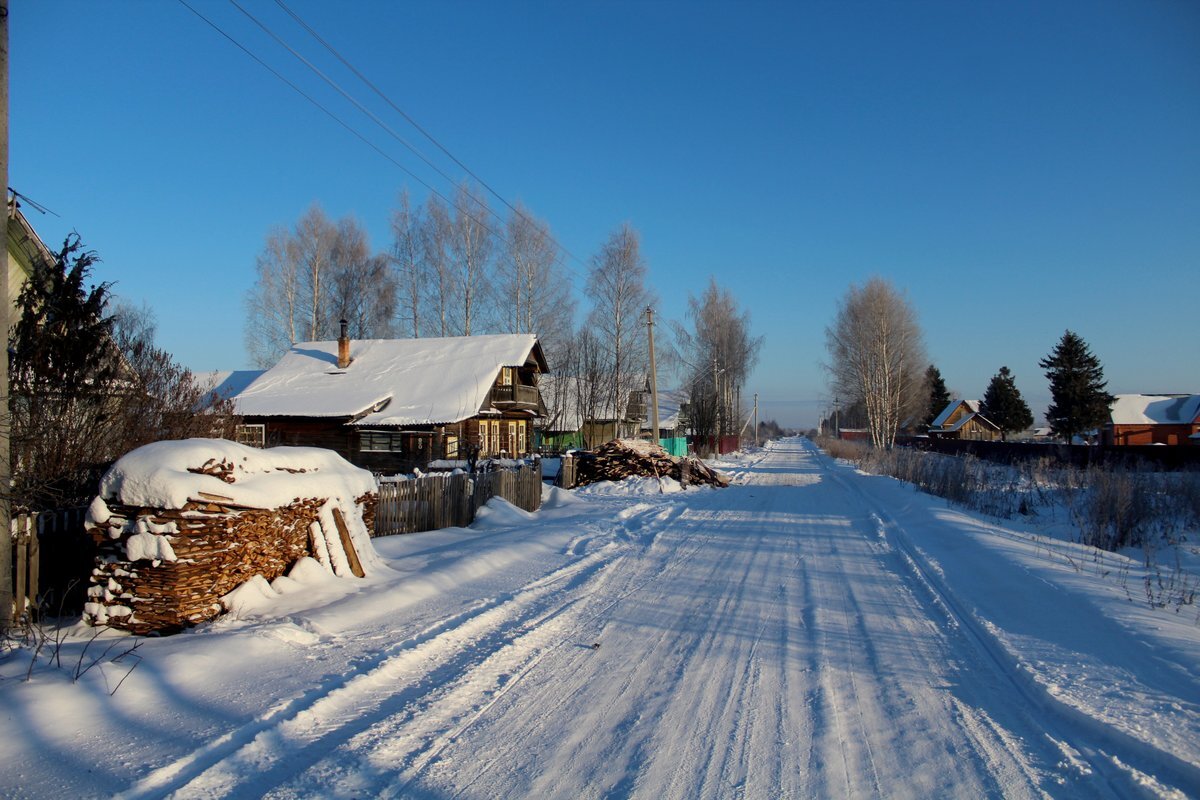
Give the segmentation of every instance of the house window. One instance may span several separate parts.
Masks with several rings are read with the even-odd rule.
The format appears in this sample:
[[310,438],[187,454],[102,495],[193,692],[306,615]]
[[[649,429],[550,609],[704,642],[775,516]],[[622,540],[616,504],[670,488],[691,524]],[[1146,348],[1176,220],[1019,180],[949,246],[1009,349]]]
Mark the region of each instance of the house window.
[[501,370],[500,385],[505,386],[511,386],[513,382],[513,369],[510,367],[503,367]]
[[360,436],[360,444],[362,452],[400,452],[404,450],[401,433],[385,431],[361,431]]
[[448,459],[458,459],[458,437],[453,435],[447,435],[445,442],[445,457]]
[[495,420],[483,420],[480,422],[481,450],[481,454],[487,456],[495,455],[500,450],[500,432],[499,421]]
[[238,443],[257,448],[263,448],[265,445],[265,424],[242,424],[236,426],[235,433],[235,438]]

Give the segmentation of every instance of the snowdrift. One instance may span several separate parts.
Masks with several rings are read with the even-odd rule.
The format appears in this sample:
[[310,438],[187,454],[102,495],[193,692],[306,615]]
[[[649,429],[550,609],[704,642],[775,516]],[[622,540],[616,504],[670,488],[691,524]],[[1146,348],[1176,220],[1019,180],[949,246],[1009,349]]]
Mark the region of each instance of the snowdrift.
[[137,633],[172,632],[219,615],[228,607],[222,598],[256,575],[271,581],[309,555],[334,575],[361,577],[382,562],[370,540],[377,494],[373,476],[326,449],[284,447],[262,450],[225,440],[193,439],[153,443],[121,457],[101,481],[99,494],[88,510],[86,525],[98,545],[97,563],[92,575],[84,617],[90,624],[116,627]]

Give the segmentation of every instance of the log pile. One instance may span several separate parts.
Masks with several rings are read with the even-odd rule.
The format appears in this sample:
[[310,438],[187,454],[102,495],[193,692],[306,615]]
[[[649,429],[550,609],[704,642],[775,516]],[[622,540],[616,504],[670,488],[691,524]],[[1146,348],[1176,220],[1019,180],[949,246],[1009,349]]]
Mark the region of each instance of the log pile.
[[712,469],[698,459],[690,457],[677,458],[670,455],[658,444],[640,440],[614,440],[591,451],[577,455],[576,477],[575,486],[581,486],[600,481],[618,481],[635,476],[672,478],[684,486],[693,485],[704,485],[723,487],[730,485],[728,478]]
[[[269,581],[283,574],[299,559],[314,554],[312,528],[318,521],[324,499],[301,499],[281,509],[253,509],[226,504],[212,496],[187,503],[182,509],[149,509],[110,504],[112,515],[105,523],[88,526],[97,545],[97,564],[93,572],[86,613],[94,624],[103,624],[141,634],[153,632],[172,632],[216,617],[223,612],[220,598],[258,573]],[[160,558],[130,559],[131,537],[162,536],[170,550],[157,552]]]

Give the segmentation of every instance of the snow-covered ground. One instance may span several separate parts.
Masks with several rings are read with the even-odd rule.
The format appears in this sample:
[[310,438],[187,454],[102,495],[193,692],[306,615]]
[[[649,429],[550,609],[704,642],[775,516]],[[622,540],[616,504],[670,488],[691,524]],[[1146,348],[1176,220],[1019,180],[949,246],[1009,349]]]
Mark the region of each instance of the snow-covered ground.
[[[471,527],[375,540],[387,565],[361,581],[309,569],[273,591],[242,595],[239,614],[176,637],[148,640],[118,664],[109,661],[135,640],[106,634],[81,654],[87,638],[71,638],[55,668],[39,660],[28,682],[29,651],[10,652],[0,664],[0,795],[7,797],[598,797],[1099,797],[1200,796],[1200,617],[1195,606],[1156,608],[1138,594],[1139,565],[1071,544],[1042,540],[955,509],[888,478],[867,476],[829,460],[805,440],[789,440],[727,465],[738,481],[729,489],[687,489],[646,480],[554,493],[533,516],[497,502]],[[72,684],[72,676],[115,641],[107,656]]]

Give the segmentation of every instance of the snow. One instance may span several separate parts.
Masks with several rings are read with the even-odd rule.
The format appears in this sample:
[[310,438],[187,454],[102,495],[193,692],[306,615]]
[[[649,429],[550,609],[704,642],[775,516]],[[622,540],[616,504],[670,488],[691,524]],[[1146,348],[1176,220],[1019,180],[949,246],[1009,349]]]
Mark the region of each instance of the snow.
[[[90,519],[97,523],[107,520],[106,499],[130,506],[179,509],[202,492],[227,498],[231,504],[254,508],[274,508],[288,505],[298,498],[319,498],[340,497],[352,500],[376,489],[371,473],[354,467],[332,451],[316,448],[280,447],[262,450],[221,439],[191,439],[154,443],[135,450],[118,460],[100,482],[100,502],[89,509]],[[213,459],[232,464],[232,484],[214,476],[188,471],[200,468]]]
[[547,488],[543,508],[532,515],[494,499],[473,526],[374,540],[387,566],[358,581],[338,580],[307,559],[272,584],[254,580],[225,600],[232,613],[182,636],[142,640],[136,654],[113,661],[137,640],[105,631],[89,649],[90,629],[70,629],[60,663],[97,663],[75,681],[72,667],[55,668],[44,648],[26,682],[32,651],[23,648],[1,657],[0,797],[648,797],[1179,797],[1200,795],[1200,616],[1195,605],[1160,608],[1137,596],[1148,574],[1141,561],[1039,536],[1035,531],[961,511],[892,479],[865,475],[827,459],[805,440],[790,440],[722,459],[718,467],[736,477],[729,489],[661,493],[656,481],[632,480],[571,492]]
[[386,340],[353,340],[350,345],[351,364],[343,370],[337,367],[338,342],[332,341],[297,343],[280,361],[234,397],[237,413],[250,416],[353,417],[357,426],[393,426],[450,423],[477,416],[502,366],[522,366],[531,358],[538,341],[533,334],[501,334],[484,336]]
[[1184,425],[1192,423],[1200,416],[1200,395],[1154,395],[1125,394],[1116,396],[1110,408],[1112,424],[1125,425],[1167,424]]

